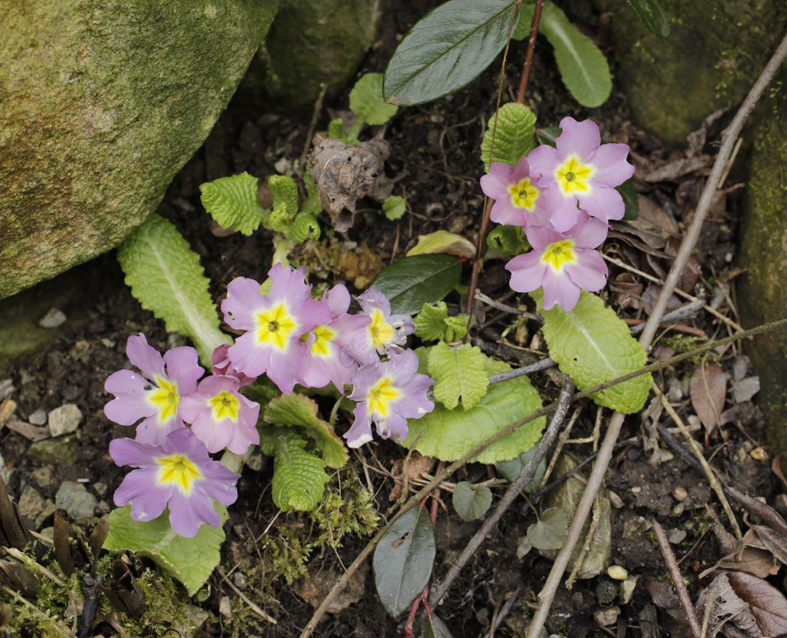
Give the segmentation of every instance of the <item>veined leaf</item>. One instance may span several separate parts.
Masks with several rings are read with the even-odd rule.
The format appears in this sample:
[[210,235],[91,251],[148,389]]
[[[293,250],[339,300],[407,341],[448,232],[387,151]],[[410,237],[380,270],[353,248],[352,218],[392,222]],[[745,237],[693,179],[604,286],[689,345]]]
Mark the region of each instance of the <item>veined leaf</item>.
[[463,481],[456,484],[453,495],[452,501],[454,508],[462,519],[467,522],[473,521],[483,516],[489,508],[492,502],[492,494],[488,487],[482,486],[474,488],[469,482]]
[[210,369],[213,350],[220,345],[232,343],[230,338],[219,330],[219,315],[208,291],[209,283],[199,262],[199,256],[191,250],[187,242],[170,222],[157,214],[152,214],[136,231],[118,247],[118,259],[126,275],[125,280],[142,307],[153,312],[157,318],[164,320],[168,331],[177,332],[192,339],[199,353],[202,364]]
[[[481,147],[482,160],[488,173],[491,162],[499,162],[508,164],[513,167],[536,146],[535,133],[536,117],[528,106],[521,104],[509,103],[502,106],[497,113],[490,118]],[[494,155],[490,162],[490,154],[493,150]],[[494,148],[492,148],[492,140],[494,134]]]
[[323,497],[326,483],[329,478],[324,469],[326,465],[324,460],[305,450],[306,442],[292,427],[260,427],[260,449],[267,455],[274,455],[274,473],[271,486],[273,503],[283,511],[298,510],[304,511],[311,510],[319,504]]
[[321,230],[317,219],[310,213],[301,212],[297,214],[291,226],[286,231],[286,237],[294,242],[301,243],[309,239],[318,240],[321,234]]
[[343,467],[347,462],[349,455],[343,442],[335,433],[332,427],[318,416],[318,407],[315,401],[299,393],[293,393],[289,395],[282,395],[270,400],[264,410],[263,418],[266,422],[281,426],[299,426],[306,429],[306,434],[315,439],[316,445],[323,453],[323,458],[328,466],[335,469]]
[[[104,549],[114,552],[131,551],[150,558],[164,571],[185,585],[190,596],[195,594],[209,577],[220,560],[220,546],[226,538],[222,527],[216,528],[203,524],[193,538],[182,537],[175,533],[169,522],[169,510],[165,511],[160,517],[148,522],[134,521],[130,515],[130,504],[111,512],[109,516],[110,531],[103,545]],[[213,501],[215,510],[220,514],[222,525],[227,519],[226,508]]]
[[[509,461],[501,461],[496,463],[496,468],[503,477],[510,482],[513,483],[526,467],[528,463],[535,453],[538,445],[534,445],[531,449],[521,454],[517,457]],[[545,456],[537,467],[533,480],[524,487],[523,491],[528,494],[533,494],[539,488],[547,469],[547,460]]]
[[423,638],[454,638],[443,621],[433,613],[429,613],[424,621],[422,634]]
[[562,133],[562,129],[558,126],[555,126],[538,129],[536,133],[538,141],[542,144],[547,144],[555,148],[557,139]]
[[[462,457],[476,445],[507,426],[527,416],[543,405],[538,392],[525,376],[489,386],[487,394],[471,409],[466,411],[450,410],[438,402],[433,411],[418,419],[409,419],[409,433],[402,445],[413,447],[420,453],[446,461],[455,461]],[[533,447],[540,437],[546,422],[546,417],[540,417],[491,445],[474,458],[473,462],[490,463],[512,459]],[[510,365],[485,357],[486,372],[488,376],[510,370]],[[420,361],[431,349],[416,349]]]
[[396,520],[381,538],[374,552],[373,565],[376,588],[384,607],[392,617],[397,617],[408,609],[427,584],[432,571],[436,551],[433,525],[426,507],[415,507]]
[[560,549],[565,543],[568,531],[571,521],[568,515],[564,510],[557,508],[550,508],[545,511],[537,522],[529,527],[527,533],[527,538],[536,549],[543,550],[553,550]]
[[447,305],[441,301],[430,304],[424,304],[421,311],[414,319],[416,327],[415,334],[424,340],[443,340],[450,343],[461,339],[468,333],[469,317],[465,314],[449,317],[447,313]]
[[368,73],[360,78],[350,93],[349,97],[350,109],[355,113],[357,120],[372,125],[381,125],[386,123],[396,114],[398,107],[385,102],[383,95],[383,74],[377,73]]
[[412,27],[399,44],[388,64],[385,74],[383,92],[388,103],[405,106],[427,102],[454,92],[463,87],[478,76],[494,59],[504,46],[510,29],[512,10],[516,10],[514,26],[518,17],[519,9],[512,0],[450,0],[429,13]]
[[[646,353],[637,341],[631,336],[628,326],[611,310],[605,307],[603,302],[598,296],[583,290],[575,308],[567,313],[558,305],[547,311],[542,310],[543,291],[540,289],[530,295],[537,301],[539,310],[545,321],[543,332],[550,349],[550,357],[557,362],[561,370],[569,375],[579,390],[584,390],[625,375],[640,369],[646,365]],[[597,404],[628,414],[637,412],[643,407],[649,393],[652,381],[650,374],[644,374],[590,396]]]
[[575,99],[584,106],[591,107],[599,106],[607,100],[611,91],[611,77],[608,64],[603,54],[589,38],[580,33],[578,29],[570,23],[563,11],[548,1],[544,3],[540,25],[540,30],[553,46],[557,63],[564,83]]
[[274,206],[269,219],[269,225],[272,230],[280,232],[286,232],[292,224],[298,214],[298,191],[297,186],[292,178],[281,175],[273,175],[267,180],[273,195]]
[[481,352],[480,348],[464,344],[459,347],[452,347],[444,342],[440,342],[430,350],[428,362],[429,375],[437,382],[433,389],[435,398],[449,409],[455,408],[461,396],[463,410],[468,410],[477,404],[480,399],[486,394],[488,386],[488,379],[485,368],[485,357]]
[[387,197],[383,203],[382,210],[387,219],[394,221],[402,217],[406,211],[406,200],[400,196],[392,196]]
[[372,286],[384,294],[390,302],[393,314],[414,314],[422,308],[423,304],[442,300],[459,282],[461,274],[461,264],[457,258],[449,255],[417,255],[401,259],[384,268],[372,282]]
[[262,208],[258,201],[258,179],[244,172],[240,174],[222,178],[200,185],[202,203],[206,210],[220,226],[227,228],[231,228],[245,235],[251,235],[260,225],[266,221],[270,212]]
[[670,32],[671,13],[670,8],[666,0],[628,0],[637,13],[644,26],[652,33],[661,38],[665,38],[669,36]]

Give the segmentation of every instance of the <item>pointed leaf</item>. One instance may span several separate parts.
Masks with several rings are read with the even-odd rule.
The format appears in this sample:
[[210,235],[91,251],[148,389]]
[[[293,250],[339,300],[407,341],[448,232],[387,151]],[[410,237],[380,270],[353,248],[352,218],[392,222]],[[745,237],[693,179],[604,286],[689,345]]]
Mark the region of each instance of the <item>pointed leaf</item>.
[[[109,516],[110,531],[103,545],[104,549],[114,552],[132,551],[142,556],[149,557],[164,571],[185,585],[190,596],[196,593],[209,577],[220,560],[220,547],[226,537],[222,529],[203,524],[193,538],[182,537],[175,533],[169,522],[169,514],[168,509],[159,517],[151,521],[143,522],[133,520],[130,515],[130,504],[111,512]],[[214,502],[215,511],[220,513],[222,524],[228,519],[225,507]]]
[[245,235],[251,235],[267,218],[269,211],[264,210],[258,201],[258,179],[244,172],[238,175],[220,178],[200,185],[202,203],[206,210],[220,226],[233,229]]
[[534,4],[523,4],[521,8],[520,15],[517,25],[511,36],[513,40],[522,40],[529,37],[532,26],[532,23],[534,15]]
[[482,486],[475,488],[469,483],[464,481],[456,484],[452,498],[452,502],[455,510],[464,521],[469,522],[477,519],[484,515],[492,504],[492,494],[488,487]]
[[166,329],[192,339],[199,353],[202,364],[210,367],[213,350],[220,345],[232,343],[231,339],[219,330],[219,315],[208,291],[210,282],[205,276],[197,254],[191,250],[188,244],[171,222],[156,214],[152,214],[136,231],[118,247],[118,259],[126,275],[125,282],[131,287],[132,293],[145,309],[152,311],[156,317],[165,321]]
[[472,408],[487,393],[488,379],[485,369],[485,357],[479,348],[464,344],[459,347],[452,347],[442,341],[430,350],[428,362],[429,375],[437,382],[433,389],[435,398],[442,403],[449,409],[455,408],[461,398],[464,411]]
[[[543,291],[540,289],[530,295],[536,300],[540,312],[545,320],[543,332],[550,349],[550,357],[557,362],[561,370],[570,376],[578,389],[583,390],[641,369],[646,363],[646,353],[630,333],[628,326],[611,310],[604,307],[604,303],[598,296],[583,290],[577,306],[567,313],[558,304],[548,311],[542,310]],[[645,374],[592,395],[592,399],[598,404],[628,414],[637,412],[643,407],[649,393],[652,381],[650,374]]]
[[666,0],[628,0],[637,13],[644,26],[652,33],[661,38],[665,38],[669,36],[671,27],[670,23],[672,18],[670,8]]
[[424,622],[422,634],[424,638],[454,638],[443,621],[438,618],[435,614],[432,613],[427,615],[427,617]]
[[[514,4],[513,0],[450,0],[429,13],[411,28],[399,44],[388,64],[384,79],[384,96],[389,103],[404,106],[423,103],[455,92],[477,77],[495,58],[502,49],[508,37]],[[514,24],[518,18],[518,8]]]
[[445,254],[454,255],[461,258],[472,259],[475,255],[475,246],[466,238],[460,235],[443,230],[439,230],[425,235],[418,236],[418,243],[406,254],[409,256],[420,254]]
[[558,126],[554,126],[552,127],[538,129],[536,133],[537,138],[540,144],[547,144],[555,148],[557,139],[562,133],[562,129]]
[[777,589],[766,581],[744,572],[735,571],[726,573],[730,584],[737,595],[750,606],[751,612],[756,620],[758,626],[765,636],[782,636],[787,634],[787,598]]
[[635,189],[633,178],[631,178],[626,181],[615,189],[622,195],[625,206],[624,220],[636,220],[639,216],[639,200],[638,195]]
[[691,402],[698,416],[705,427],[707,436],[711,436],[719,424],[720,416],[724,409],[726,395],[727,379],[720,367],[716,364],[705,364],[695,369],[690,382]]
[[408,511],[395,521],[380,540],[374,552],[373,565],[376,587],[382,603],[391,616],[397,617],[409,608],[427,584],[432,571],[435,554],[434,528],[426,508],[417,507]]
[[[502,106],[497,114],[493,115],[488,122],[481,148],[482,161],[488,173],[491,162],[500,162],[514,166],[536,146],[535,131],[536,116],[526,105],[514,103],[509,103]],[[493,156],[490,163],[490,154],[493,150]],[[494,148],[492,148],[492,141],[494,135]]]
[[491,250],[498,250],[509,256],[516,256],[528,252],[531,247],[527,239],[523,228],[516,226],[501,225],[496,227],[487,237],[487,244]]
[[536,549],[543,550],[553,550],[560,549],[565,543],[567,536],[569,526],[571,521],[568,515],[564,510],[557,508],[550,508],[544,512],[539,521],[529,527],[527,533],[527,538]]
[[397,106],[386,103],[383,93],[383,74],[377,73],[368,73],[361,77],[355,85],[349,96],[350,108],[359,120],[371,125],[382,125],[389,121],[397,112]]
[[391,303],[392,314],[413,314],[419,311],[425,303],[430,303],[442,300],[459,282],[461,274],[461,264],[457,258],[447,255],[418,255],[403,258],[384,268],[373,281],[372,286],[384,294]]
[[575,99],[584,106],[591,107],[599,106],[607,100],[611,92],[611,76],[608,64],[603,54],[589,38],[580,33],[578,29],[570,23],[563,11],[548,1],[544,3],[540,25],[540,30],[553,46],[557,63],[564,83]]

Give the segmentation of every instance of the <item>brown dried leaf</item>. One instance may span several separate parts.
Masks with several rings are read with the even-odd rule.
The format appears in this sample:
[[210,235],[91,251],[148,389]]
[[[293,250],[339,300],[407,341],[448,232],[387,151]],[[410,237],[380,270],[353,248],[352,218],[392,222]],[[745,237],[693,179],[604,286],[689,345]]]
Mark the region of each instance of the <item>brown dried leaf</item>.
[[776,638],[787,634],[787,599],[781,592],[764,580],[743,572],[734,571],[726,574],[730,584],[737,596],[748,604],[762,634],[771,638]]
[[778,569],[779,565],[772,552],[768,550],[754,530],[749,529],[743,539],[735,544],[735,548],[724,557],[715,565],[702,573],[699,578],[704,578],[717,569],[722,569],[742,571],[764,578],[771,574],[773,569]]
[[659,397],[654,397],[642,413],[643,446],[645,453],[649,455],[648,464],[655,466],[660,465],[660,439],[657,428],[657,424],[661,416],[663,409],[663,405]]
[[672,181],[681,176],[705,169],[708,169],[712,164],[714,158],[708,155],[701,155],[688,158],[677,159],[657,168],[644,176],[645,181],[651,183],[666,181]]
[[[692,293],[701,273],[701,266],[698,260],[694,255],[690,255],[682,272],[679,280],[678,287],[685,292]],[[680,240],[674,237],[669,237],[665,248],[665,252],[672,260],[676,257],[681,244]]]
[[660,229],[670,235],[676,235],[680,232],[675,221],[666,213],[662,207],[655,203],[652,199],[640,194],[638,200],[640,215],[640,219],[644,219],[654,226]]
[[655,605],[663,609],[676,609],[680,608],[680,601],[673,586],[656,580],[650,577],[645,577],[642,582],[642,586],[650,595]]
[[783,488],[787,488],[787,480],[782,466],[784,461],[784,457],[780,454],[773,459],[772,466],[772,470],[777,476],[781,480]]
[[749,496],[744,494],[732,486],[727,486],[727,490],[732,497],[752,514],[756,515],[765,523],[778,532],[787,538],[787,523],[775,509]]
[[[407,464],[407,472],[408,482],[412,485],[412,481],[418,479],[423,480],[422,473],[430,473],[436,461],[433,457],[421,455],[418,451],[414,451],[411,456]],[[404,459],[399,459],[394,462],[392,469],[392,474],[396,483],[389,496],[390,501],[397,501],[402,496],[404,468]]]
[[46,439],[51,437],[51,432],[49,428],[45,426],[41,427],[37,427],[26,422],[15,420],[9,420],[6,425],[11,430],[19,434],[29,440],[35,442]]
[[723,411],[726,394],[727,379],[720,367],[715,364],[706,364],[697,368],[691,378],[690,385],[691,402],[696,412],[706,429],[706,443],[717,427],[720,421],[720,416]]
[[741,635],[753,638],[761,638],[763,634],[749,605],[734,590],[729,580],[729,575],[743,572],[725,572],[715,578],[709,587],[702,591],[696,605],[697,613],[700,618],[704,618],[706,605],[712,605],[706,634],[707,638],[712,638],[725,629],[725,625],[729,623],[739,631],[733,631],[728,634],[736,637]]
[[334,228],[342,233],[352,226],[357,200],[367,196],[379,201],[385,200],[391,193],[393,182],[384,175],[383,162],[390,154],[390,146],[386,141],[376,138],[354,146],[318,133],[313,140],[313,148],[309,158],[311,169],[311,175],[317,187],[323,209],[330,214]]
[[[333,569],[318,569],[312,562],[310,572],[305,579],[293,581],[292,588],[296,594],[315,607],[319,606],[326,597],[341,574]],[[327,611],[334,614],[339,613],[350,605],[359,602],[365,594],[365,579],[370,567],[366,561],[350,578],[346,586],[337,593]]]
[[754,531],[763,545],[772,553],[774,557],[783,564],[787,565],[787,538],[772,528],[764,525],[753,525],[749,531]]

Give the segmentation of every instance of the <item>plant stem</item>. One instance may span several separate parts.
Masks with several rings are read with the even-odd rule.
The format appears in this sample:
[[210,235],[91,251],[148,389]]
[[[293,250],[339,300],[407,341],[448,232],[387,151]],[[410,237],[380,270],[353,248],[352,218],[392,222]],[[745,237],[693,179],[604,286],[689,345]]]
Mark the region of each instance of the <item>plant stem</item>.
[[525,61],[523,67],[516,102],[523,105],[530,73],[532,66],[532,61],[544,0],[536,0],[529,38]]

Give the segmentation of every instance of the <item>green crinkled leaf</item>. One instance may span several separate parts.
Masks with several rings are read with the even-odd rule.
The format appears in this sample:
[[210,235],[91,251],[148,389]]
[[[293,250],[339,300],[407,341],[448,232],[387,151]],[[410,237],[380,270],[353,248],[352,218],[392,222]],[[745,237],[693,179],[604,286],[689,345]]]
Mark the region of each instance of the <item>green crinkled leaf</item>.
[[429,13],[412,27],[400,42],[389,62],[384,77],[384,96],[389,103],[405,106],[427,102],[457,91],[478,76],[495,58],[502,49],[508,37],[511,21],[513,0],[450,0]]
[[271,485],[272,497],[275,505],[285,512],[292,510],[308,511],[317,506],[323,498],[326,483],[329,478],[324,469],[327,465],[324,460],[305,450],[306,442],[292,427],[260,427],[260,448],[265,455],[274,455],[274,473]]
[[157,318],[164,320],[168,332],[177,332],[192,339],[199,353],[202,364],[210,369],[213,350],[220,345],[233,343],[230,338],[219,330],[219,315],[208,291],[209,283],[199,262],[199,256],[191,250],[187,242],[170,222],[157,214],[152,214],[137,230],[118,247],[118,259],[126,275],[125,280],[142,307],[153,312]]
[[518,226],[500,225],[493,229],[487,237],[487,244],[490,249],[494,250],[498,250],[509,256],[516,256],[528,252],[531,247],[522,228]]
[[571,23],[561,9],[548,1],[544,3],[540,25],[540,30],[553,46],[557,63],[564,83],[575,99],[585,107],[598,107],[607,100],[611,92],[611,76],[608,64],[603,54],[594,43]]
[[457,258],[449,255],[416,255],[398,260],[383,269],[372,282],[372,286],[384,294],[390,302],[393,314],[413,314],[419,311],[424,303],[429,303],[441,300],[458,284],[461,274],[461,264]]
[[455,510],[464,521],[469,522],[477,519],[484,515],[489,508],[492,502],[492,494],[488,487],[482,486],[475,488],[468,482],[463,481],[456,484],[452,498],[452,502]]
[[262,208],[258,201],[258,179],[244,172],[240,174],[222,178],[200,185],[202,203],[206,210],[220,226],[233,229],[245,235],[251,235],[261,224],[265,223],[270,212]]
[[665,38],[669,36],[671,28],[671,11],[669,5],[666,0],[628,0],[637,13],[644,26],[652,33],[661,38]]
[[268,183],[271,189],[273,196],[274,206],[270,216],[269,223],[271,229],[280,232],[285,232],[293,222],[298,213],[298,191],[297,186],[292,178],[280,175],[274,175],[269,178]]
[[[543,291],[540,289],[532,294],[544,319],[543,333],[549,346],[550,356],[565,374],[569,375],[579,390],[585,390],[640,369],[646,365],[646,354],[638,342],[631,336],[628,326],[611,310],[605,307],[603,302],[598,296],[583,290],[576,307],[567,313],[558,305],[547,311],[542,310]],[[650,374],[644,374],[590,396],[597,404],[628,414],[638,412],[643,406],[648,396],[652,381]]]
[[382,209],[387,219],[394,221],[401,218],[406,211],[406,201],[403,197],[390,195],[383,203]]
[[349,458],[348,452],[343,442],[335,433],[332,427],[318,416],[318,407],[315,401],[299,393],[293,393],[289,395],[282,395],[270,400],[264,410],[263,417],[264,421],[280,426],[298,426],[306,429],[306,434],[315,439],[316,445],[322,453],[326,464],[330,467],[336,469],[343,467]]
[[[492,116],[489,121],[481,147],[481,156],[487,173],[490,167],[490,152],[493,150],[494,155],[491,161],[505,163],[515,167],[521,158],[525,156],[536,147],[535,130],[536,117],[528,107],[522,104],[508,103],[501,107],[498,114]],[[494,150],[491,146],[494,133]],[[495,128],[495,119],[498,123]]]
[[442,403],[449,409],[455,408],[458,404],[460,396],[464,410],[468,410],[478,403],[482,397],[486,394],[488,386],[488,378],[484,367],[485,357],[479,347],[473,347],[467,344],[457,347],[452,347],[442,341],[430,350],[428,362],[429,376],[435,380],[436,384],[433,388],[435,398]]
[[308,239],[319,239],[321,232],[319,224],[317,220],[312,214],[301,212],[295,218],[291,225],[286,231],[287,238],[298,243],[302,243]]
[[350,93],[349,98],[350,108],[360,121],[373,125],[381,125],[387,123],[396,113],[399,107],[386,103],[383,93],[383,74],[377,73],[368,73],[360,78]]
[[463,339],[468,331],[470,323],[470,316],[463,313],[456,316],[450,316],[445,318],[444,322],[446,325],[446,331],[443,339],[447,342],[451,343]]
[[537,522],[529,527],[527,533],[527,538],[536,549],[543,550],[553,550],[560,549],[565,543],[571,521],[568,515],[564,510],[557,508],[550,508],[545,511]]
[[[425,455],[432,456],[445,461],[454,461],[460,459],[476,445],[507,426],[527,416],[542,406],[540,395],[525,376],[489,386],[487,394],[470,410],[450,410],[437,402],[433,411],[418,419],[409,419],[409,435],[402,444],[410,448],[422,432],[414,448]],[[491,445],[474,458],[473,462],[490,463],[512,459],[531,448],[539,439],[546,422],[545,417],[540,417]],[[511,370],[507,364],[484,357],[487,376]],[[418,348],[416,352],[420,362],[430,349]]]
[[301,213],[309,214],[317,216],[322,212],[322,208],[318,191],[311,176],[311,168],[307,166],[303,179],[303,184],[307,193],[307,199],[301,208]]
[[[142,556],[151,558],[161,569],[185,585],[190,596],[196,593],[209,577],[220,560],[220,548],[225,538],[224,529],[202,524],[194,538],[185,538],[175,533],[169,522],[169,510],[150,522],[142,522],[133,520],[130,515],[130,504],[111,512],[109,516],[110,530],[102,548],[114,552],[132,551]],[[222,525],[227,519],[226,507],[220,505],[214,501],[214,510],[220,514]]]
[[424,340],[439,340],[443,338],[446,326],[444,320],[448,317],[446,302],[440,301],[435,303],[423,305],[421,311],[413,320],[416,326],[415,335]]

